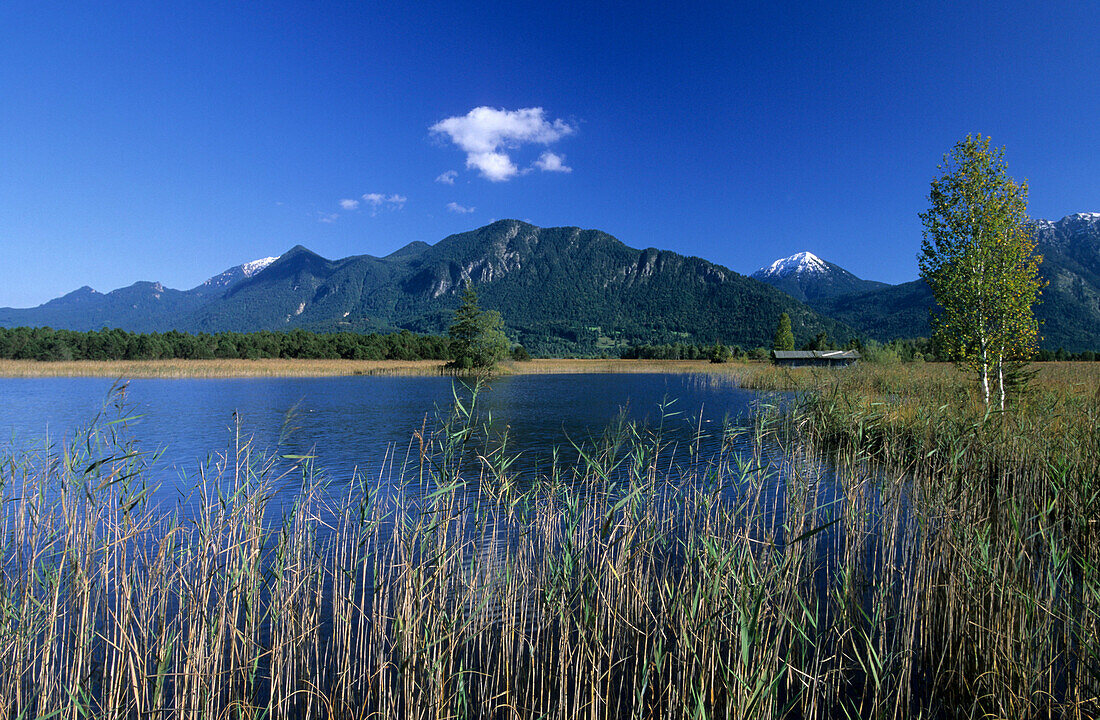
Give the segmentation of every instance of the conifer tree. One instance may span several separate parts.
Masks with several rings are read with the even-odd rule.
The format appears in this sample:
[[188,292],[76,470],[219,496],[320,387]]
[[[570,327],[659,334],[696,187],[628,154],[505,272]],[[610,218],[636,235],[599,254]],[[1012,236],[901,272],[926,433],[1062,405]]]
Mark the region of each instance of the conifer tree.
[[477,295],[472,286],[467,285],[448,332],[451,341],[452,359],[448,367],[463,369],[491,369],[508,354],[509,342],[503,331],[503,323],[500,313],[496,311],[482,311],[478,305]]
[[773,350],[794,350],[794,338],[790,319],[788,314],[785,312],[780,315],[773,341]]

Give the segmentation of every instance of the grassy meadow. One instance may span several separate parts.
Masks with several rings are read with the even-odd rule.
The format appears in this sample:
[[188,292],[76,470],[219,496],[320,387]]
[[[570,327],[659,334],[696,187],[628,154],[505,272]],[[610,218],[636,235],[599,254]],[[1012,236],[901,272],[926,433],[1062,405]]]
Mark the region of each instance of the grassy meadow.
[[[701,381],[793,392],[793,400],[765,408],[751,426],[729,427],[721,455],[679,464],[657,428],[619,421],[573,462],[554,461],[537,477],[516,476],[506,437],[489,433],[470,394],[460,392],[450,418],[419,434],[379,472],[397,480],[392,491],[378,492],[367,478],[339,495],[314,479],[306,458],[290,470],[302,478],[302,496],[291,514],[277,517],[266,504],[281,465],[242,438],[199,481],[196,515],[168,517],[145,503],[143,461],[118,426],[102,422],[51,457],[9,457],[0,469],[5,510],[0,520],[0,714],[6,717],[233,718],[1093,718],[1100,709],[1100,363],[1043,364],[1007,413],[986,414],[968,377],[941,365],[862,366],[841,371],[626,361],[631,366],[697,372]],[[534,373],[623,366],[618,361],[537,361],[514,366]]]

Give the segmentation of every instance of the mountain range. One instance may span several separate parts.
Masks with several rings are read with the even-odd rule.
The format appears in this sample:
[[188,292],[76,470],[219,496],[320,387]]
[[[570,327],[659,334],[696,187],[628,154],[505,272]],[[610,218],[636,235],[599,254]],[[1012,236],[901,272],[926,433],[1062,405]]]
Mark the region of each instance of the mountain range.
[[[1035,308],[1035,314],[1040,323],[1040,346],[1052,350],[1063,348],[1071,352],[1100,349],[1100,213],[1076,213],[1056,221],[1034,220],[1036,251],[1043,259],[1039,269],[1041,278],[1047,283]],[[820,313],[853,327],[866,336],[883,341],[909,337],[928,337],[930,333],[929,309],[935,305],[931,289],[920,279],[906,283],[835,295],[819,291],[806,302]]]
[[197,332],[305,329],[318,330],[445,332],[463,288],[472,282],[481,297],[481,306],[501,311],[510,337],[538,354],[590,353],[631,344],[677,342],[738,344],[751,347],[769,344],[780,313],[788,312],[797,338],[807,341],[822,331],[843,342],[855,332],[779,290],[702,259],[653,248],[633,249],[604,232],[573,227],[543,228],[514,220],[503,220],[469,232],[452,235],[433,245],[416,241],[384,257],[361,255],[331,261],[298,245],[282,255],[229,270],[189,290],[173,290],[148,281],[103,294],[86,287],[32,309],[0,308],[0,326],[45,326],[83,330],[116,327],[143,332],[177,330]]
[[[922,280],[894,285],[865,280],[807,251],[779,260],[748,277],[702,259],[653,248],[634,249],[604,232],[573,227],[542,228],[515,220],[502,220],[472,231],[449,236],[434,245],[416,241],[382,258],[364,254],[331,261],[299,245],[278,257],[265,258],[228,269],[190,290],[174,290],[155,282],[141,282],[103,294],[85,287],[31,309],[0,308],[0,326],[47,326],[77,330],[117,327],[138,332],[177,330],[199,332],[304,329],[321,330],[445,332],[466,282],[476,286],[483,307],[501,311],[510,337],[538,354],[591,353],[631,344],[720,341],[750,347],[769,345],[780,313],[788,312],[799,344],[823,332],[839,342],[859,336],[884,340],[928,335],[932,293]],[[1073,351],[1100,348],[1100,213],[1079,213],[1055,222],[1036,220],[1037,246],[1044,259],[1040,272],[1049,283],[1036,313],[1043,323],[1043,346]]]

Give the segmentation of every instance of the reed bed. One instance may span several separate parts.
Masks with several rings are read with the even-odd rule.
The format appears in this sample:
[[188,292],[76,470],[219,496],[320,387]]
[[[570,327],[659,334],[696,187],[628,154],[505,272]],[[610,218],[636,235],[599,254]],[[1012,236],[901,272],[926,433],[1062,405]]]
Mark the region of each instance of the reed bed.
[[[0,359],[0,377],[107,377],[111,378],[182,377],[211,378],[243,377],[312,377],[363,375],[432,375],[453,374],[444,368],[445,362],[436,360],[414,360],[275,359],[268,358],[253,360],[227,359],[192,360],[182,359],[163,360],[45,361]],[[705,361],[591,359],[536,359],[522,362],[504,361],[495,369],[498,375],[533,374],[640,373],[697,373],[707,370]]]
[[166,378],[289,377],[314,377],[356,375],[442,375],[445,362],[435,360],[376,360],[275,359],[270,358],[257,360],[223,359],[193,360],[182,359],[162,360],[111,360],[45,361],[0,359],[0,377],[98,377],[121,378]]
[[[268,458],[242,439],[199,481],[186,510],[169,517],[148,503],[143,462],[117,424],[99,423],[56,456],[12,458],[5,464],[0,587],[0,713],[7,717],[596,718],[1088,718],[1100,715],[1100,576],[1096,424],[1081,430],[1100,400],[1059,390],[1063,377],[1028,402],[1049,415],[1032,419],[967,414],[968,398],[937,415],[907,411],[966,388],[948,378],[939,398],[922,391],[882,409],[869,390],[861,403],[846,385],[893,381],[852,375],[771,413],[765,408],[751,426],[726,429],[718,456],[676,453],[658,429],[620,421],[598,443],[574,449],[577,461],[554,460],[536,478],[516,475],[506,436],[492,436],[478,417],[475,398],[456,394],[454,413],[414,437],[410,453],[339,493],[315,479],[307,458]],[[273,510],[272,489],[287,472],[302,476],[302,491],[289,513]],[[1058,437],[1035,450],[1030,444],[1067,412]]]
[[500,369],[505,374],[580,374],[603,373],[701,373],[709,364],[704,360],[619,359],[571,359],[537,358],[527,361],[502,363]]

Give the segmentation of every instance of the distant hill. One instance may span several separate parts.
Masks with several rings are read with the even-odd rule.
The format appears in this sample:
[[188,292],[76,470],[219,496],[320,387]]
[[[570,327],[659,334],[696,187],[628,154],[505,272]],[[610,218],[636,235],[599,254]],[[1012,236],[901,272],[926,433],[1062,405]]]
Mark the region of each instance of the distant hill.
[[163,287],[160,283],[143,281],[104,294],[86,286],[34,308],[24,309],[0,308],[0,326],[8,327],[27,326],[43,326],[84,331],[108,327],[120,327],[137,332],[151,332],[169,328],[179,318],[187,316],[207,302],[209,298],[200,291],[181,291]]
[[750,277],[769,284],[803,302],[831,298],[842,295],[865,292],[888,287],[886,283],[861,279],[838,265],[828,262],[809,252],[801,252],[789,257],[777,260],[767,267],[757,270]]
[[187,317],[209,302],[222,296],[230,286],[259,272],[277,258],[263,258],[228,269],[190,290],[184,291],[166,288],[158,282],[143,281],[104,294],[86,286],[34,308],[0,308],[0,327],[39,326],[85,331],[109,327],[117,327],[136,332],[152,332],[170,329],[182,318]]
[[[1035,312],[1040,322],[1041,347],[1052,350],[1063,348],[1072,352],[1100,349],[1100,213],[1077,213],[1056,221],[1038,220],[1034,222],[1037,252],[1044,257],[1039,272],[1049,284],[1043,291]],[[931,292],[924,280],[833,297],[812,298],[809,304],[823,314],[836,319],[871,337],[884,341],[900,337],[926,337],[930,334],[929,309],[935,304]]]
[[852,330],[767,285],[701,259],[652,248],[633,249],[604,232],[573,227],[541,228],[514,220],[503,220],[476,230],[447,237],[436,244],[413,243],[381,259],[367,254],[330,261],[299,245],[250,272],[230,270],[189,291],[168,290],[146,282],[104,295],[86,288],[33,309],[0,309],[0,325],[47,325],[77,329],[120,327],[130,330],[241,331],[291,329],[372,331],[404,328],[420,332],[442,332],[448,326],[460,292],[468,281],[476,285],[483,307],[500,310],[512,338],[541,353],[591,353],[623,344],[721,341],[751,347],[769,344],[779,313],[788,312],[799,343],[823,331],[843,342]]

